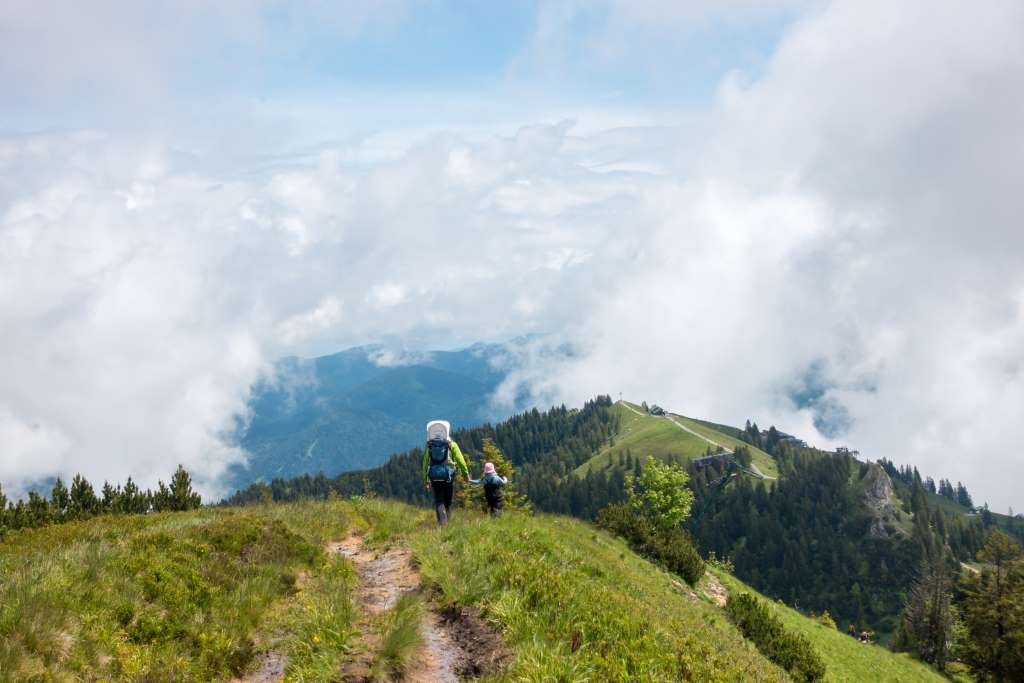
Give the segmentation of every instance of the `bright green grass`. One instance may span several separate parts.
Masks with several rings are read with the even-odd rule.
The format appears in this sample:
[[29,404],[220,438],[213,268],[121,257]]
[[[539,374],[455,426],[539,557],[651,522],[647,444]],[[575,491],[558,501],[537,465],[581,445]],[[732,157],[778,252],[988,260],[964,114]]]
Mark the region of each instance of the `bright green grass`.
[[731,436],[712,429],[698,421],[682,416],[673,414],[670,417],[711,440],[731,450],[741,447],[747,448],[751,454],[752,461],[762,473],[769,477],[777,477],[778,473],[775,461],[769,454],[753,446]]
[[610,409],[619,415],[620,427],[612,445],[607,445],[589,460],[576,469],[577,475],[584,476],[592,468],[600,469],[617,462],[618,453],[630,450],[634,458],[646,459],[649,455],[665,462],[669,456],[680,456],[687,460],[703,455],[709,446],[707,442],[678,428],[663,418],[636,414],[621,404],[616,404]]
[[[474,605],[504,636],[515,657],[497,680],[558,681],[679,680],[786,680],[786,675],[748,643],[713,604],[692,594],[680,580],[635,555],[624,543],[581,521],[555,516],[509,514],[497,520],[458,509],[450,526],[437,530],[428,511],[378,499],[102,518],[8,535],[0,550],[0,680],[225,681],[254,667],[260,650],[273,650],[288,657],[287,681],[332,681],[358,639],[352,593],[357,580],[348,561],[322,553],[323,544],[358,529],[372,545],[408,544],[412,549],[435,606]],[[830,681],[925,681],[941,679],[925,666],[875,646],[865,646],[779,605],[775,610],[787,626],[808,636],[827,663]],[[387,669],[409,652],[409,633],[397,633]],[[742,587],[736,579],[711,568],[732,591]]]
[[[340,635],[332,640],[335,660],[342,655],[351,615],[351,569],[325,558],[320,548],[326,538],[344,533],[350,518],[342,507],[311,504],[241,509],[206,509],[188,513],[111,517],[11,533],[0,546],[0,680],[37,681],[63,680],[204,681],[231,679],[253,666],[260,649],[278,638],[266,628],[274,623],[287,632],[325,633],[331,628]],[[295,612],[283,606],[301,604],[309,607]],[[304,664],[296,650],[296,663]]]
[[777,468],[773,458],[766,453],[728,435],[716,431],[696,421],[677,415],[670,415],[671,419],[683,424],[701,436],[697,436],[682,429],[665,417],[644,414],[638,415],[635,411],[642,411],[641,407],[630,404],[615,404],[612,408],[620,417],[620,429],[612,445],[607,445],[575,470],[578,475],[583,476],[592,468],[601,469],[617,463],[618,453],[630,450],[634,458],[646,459],[649,455],[665,462],[671,456],[679,456],[686,460],[704,455],[709,447],[714,448],[705,438],[730,449],[745,445],[751,453],[752,461],[766,476],[777,477]]
[[[842,632],[825,626],[777,602],[764,598],[771,606],[786,628],[805,635],[825,661],[827,669],[826,681],[858,683],[865,681],[887,681],[909,683],[920,681],[937,682],[947,680],[931,668],[903,654],[894,653],[880,646],[863,644]],[[709,566],[707,570],[717,576],[731,593],[735,591],[747,592],[763,597],[731,575]]]
[[[680,581],[634,554],[624,543],[583,522],[558,516],[508,514],[498,520],[460,511],[448,529],[436,530],[425,512],[390,503],[374,502],[360,510],[369,521],[384,517],[390,542],[407,542],[413,547],[424,582],[438,590],[441,601],[475,606],[502,631],[517,657],[502,679],[566,681],[673,680],[767,680],[786,680],[786,675],[768,661],[734,629],[721,610],[706,600],[690,597]],[[825,661],[828,681],[942,681],[940,674],[907,656],[872,645],[865,645],[773,601],[768,601],[787,628],[807,636]],[[730,591],[753,591],[729,574],[708,567]],[[579,648],[572,653],[574,634]]]
[[787,676],[746,641],[717,608],[684,592],[681,581],[632,553],[624,543],[584,523],[569,518],[509,514],[499,519],[463,514],[445,530],[432,530],[409,536],[425,582],[437,588],[446,602],[479,607],[485,616],[500,627],[517,657],[504,679],[533,681],[738,680],[783,681]]

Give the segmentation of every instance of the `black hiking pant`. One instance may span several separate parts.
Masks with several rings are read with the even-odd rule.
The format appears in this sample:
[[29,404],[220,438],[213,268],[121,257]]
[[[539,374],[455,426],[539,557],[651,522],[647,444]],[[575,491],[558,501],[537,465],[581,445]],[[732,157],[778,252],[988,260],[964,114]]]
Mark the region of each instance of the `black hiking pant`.
[[449,517],[453,499],[454,489],[454,480],[450,481],[432,481],[431,484],[433,492],[434,504],[439,525],[445,525]]
[[492,486],[484,485],[485,498],[488,506],[488,511],[489,515],[497,517],[502,515],[503,501],[503,494],[499,486]]

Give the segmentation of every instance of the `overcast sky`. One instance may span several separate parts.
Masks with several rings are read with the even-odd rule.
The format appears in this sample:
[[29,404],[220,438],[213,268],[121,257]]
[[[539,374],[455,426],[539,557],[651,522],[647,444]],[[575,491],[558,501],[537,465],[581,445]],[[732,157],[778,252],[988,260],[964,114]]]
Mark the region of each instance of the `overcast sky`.
[[613,393],[721,422],[775,424],[822,447],[845,445],[963,483],[1000,513],[1017,503],[1024,462],[1017,433],[1024,410],[1024,8],[1021,2],[717,2],[204,2],[57,2],[8,0],[0,5],[0,482],[9,493],[55,473],[154,483],[181,461],[212,495],[226,466],[246,456],[224,439],[245,407],[250,386],[281,354],[315,355],[374,341],[409,349],[439,348],[540,333],[497,399],[525,390],[541,405]]

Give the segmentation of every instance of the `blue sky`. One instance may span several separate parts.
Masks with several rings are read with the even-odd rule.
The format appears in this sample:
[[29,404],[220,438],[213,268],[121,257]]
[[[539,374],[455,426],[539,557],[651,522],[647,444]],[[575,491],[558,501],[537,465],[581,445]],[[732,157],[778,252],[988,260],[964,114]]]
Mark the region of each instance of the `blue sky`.
[[7,94],[0,120],[8,128],[34,128],[166,120],[170,110],[235,101],[276,102],[358,103],[378,110],[392,104],[395,96],[516,101],[558,111],[585,104],[623,110],[673,110],[707,105],[725,74],[733,72],[754,80],[804,3],[766,4],[752,12],[738,11],[745,3],[670,5],[647,3],[418,2],[413,0],[379,3],[244,3],[210,7],[172,3],[98,3],[87,10],[57,3],[62,12],[50,14],[29,4],[13,3],[1,28],[12,45],[3,75]]
[[[525,393],[539,405],[619,393],[720,422],[772,424],[824,447],[845,445],[965,484],[1000,511],[1015,501],[1024,459],[1005,447],[1004,432],[1024,410],[1024,234],[1021,230],[1024,141],[1024,4],[1009,0],[974,6],[913,0],[889,5],[840,0],[746,0],[459,3],[393,0],[383,2],[11,1],[0,4],[0,312],[0,481],[8,491],[55,472],[121,480],[127,472],[147,486],[170,463],[184,462],[207,493],[218,493],[223,471],[247,456],[221,437],[245,413],[250,389],[282,355],[312,355],[375,341],[411,351],[544,333],[525,347],[522,367],[494,399]],[[450,265],[436,278],[424,272],[424,259],[440,253]],[[549,354],[548,343],[575,353]]]

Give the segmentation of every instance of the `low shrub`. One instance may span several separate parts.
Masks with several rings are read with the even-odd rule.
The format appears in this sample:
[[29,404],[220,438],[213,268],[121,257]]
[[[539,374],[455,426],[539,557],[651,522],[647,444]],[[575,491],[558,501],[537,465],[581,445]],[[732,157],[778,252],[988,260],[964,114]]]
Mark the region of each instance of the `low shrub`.
[[624,538],[630,545],[635,547],[644,543],[653,535],[653,527],[644,516],[636,514],[626,503],[611,504],[599,512],[596,520],[598,526]]
[[824,626],[825,626],[834,630],[838,630],[837,625],[830,613],[826,609],[817,619],[817,621]]
[[668,531],[656,529],[644,516],[638,514],[626,504],[616,504],[607,507],[599,513],[597,522],[599,526],[624,538],[637,553],[658,563],[693,585],[702,577],[705,571],[705,565],[692,539],[686,531],[679,528]]
[[725,609],[727,616],[740,630],[765,656],[789,672],[796,681],[815,681],[823,679],[827,670],[824,663],[809,641],[805,636],[786,631],[781,621],[772,613],[767,605],[750,594],[742,593],[730,595],[727,601]]

